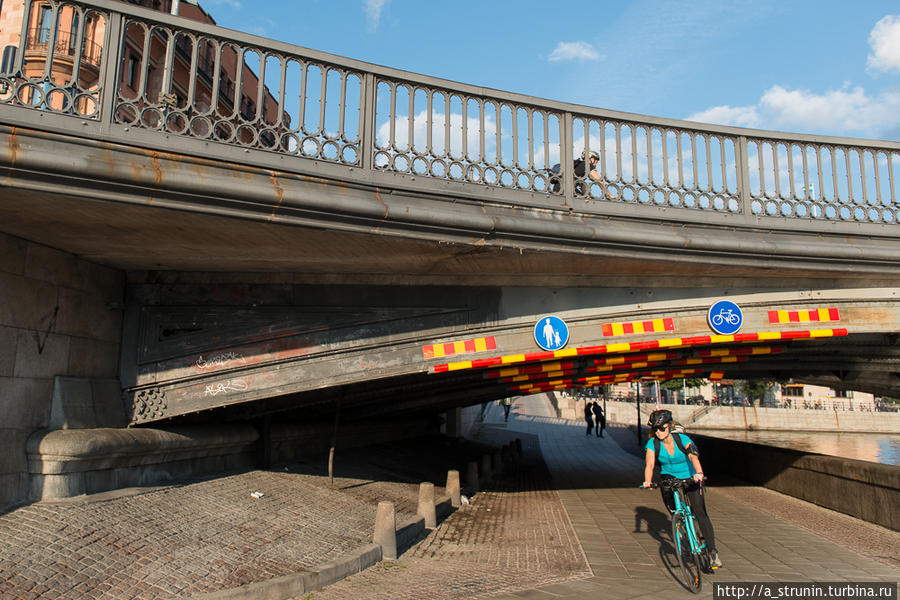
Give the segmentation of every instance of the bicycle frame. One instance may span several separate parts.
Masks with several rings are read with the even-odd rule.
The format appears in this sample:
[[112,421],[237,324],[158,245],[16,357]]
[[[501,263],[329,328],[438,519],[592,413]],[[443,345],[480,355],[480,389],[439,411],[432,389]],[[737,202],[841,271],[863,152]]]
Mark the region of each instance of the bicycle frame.
[[686,528],[691,550],[695,554],[700,554],[706,546],[705,540],[702,544],[697,536],[698,524],[696,518],[692,512],[689,503],[683,497],[683,489],[679,486],[673,486],[673,495],[675,503],[675,511],[673,516],[680,513],[684,516],[685,522],[690,525]]
[[671,488],[675,505],[675,509],[672,517],[672,539],[681,569],[689,590],[698,594],[702,586],[702,572],[709,572],[709,560],[708,551],[705,542],[701,543],[698,523],[684,494],[684,486],[692,483],[692,479],[677,479],[666,481],[663,485]]

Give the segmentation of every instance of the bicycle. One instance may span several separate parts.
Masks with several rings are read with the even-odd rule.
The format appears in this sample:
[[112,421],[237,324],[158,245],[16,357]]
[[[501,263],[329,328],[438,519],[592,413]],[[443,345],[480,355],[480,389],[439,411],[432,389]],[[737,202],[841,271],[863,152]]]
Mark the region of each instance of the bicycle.
[[699,593],[702,585],[701,572],[712,573],[711,558],[706,542],[701,539],[698,522],[692,512],[690,506],[684,499],[684,487],[693,484],[694,480],[690,479],[673,479],[665,480],[660,484],[653,483],[650,487],[655,488],[663,485],[672,488],[675,505],[675,509],[672,515],[672,539],[686,585],[694,593]]

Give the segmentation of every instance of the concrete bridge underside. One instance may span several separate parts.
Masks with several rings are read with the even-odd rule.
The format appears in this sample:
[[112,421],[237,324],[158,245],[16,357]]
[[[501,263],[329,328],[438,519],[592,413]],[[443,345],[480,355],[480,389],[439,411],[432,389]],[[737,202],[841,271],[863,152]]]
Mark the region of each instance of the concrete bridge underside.
[[[0,231],[127,273],[120,381],[133,424],[210,418],[236,420],[277,413],[326,416],[337,403],[354,418],[397,415],[426,415],[526,391],[523,385],[551,385],[559,380],[631,374],[662,377],[690,368],[699,376],[792,378],[889,395],[900,395],[900,305],[895,294],[900,280],[900,252],[894,238],[759,227],[743,222],[690,223],[673,210],[654,220],[512,204],[437,190],[431,194],[384,190],[365,181],[344,181],[145,150],[0,125],[0,166],[4,171]],[[570,326],[569,355],[540,356],[532,334],[535,322],[546,313],[563,317]],[[725,296],[744,308],[743,338],[708,338],[707,309]],[[612,324],[651,322],[641,333],[610,334]],[[807,315],[795,321],[772,321],[771,310]],[[823,309],[829,317],[810,322]]]

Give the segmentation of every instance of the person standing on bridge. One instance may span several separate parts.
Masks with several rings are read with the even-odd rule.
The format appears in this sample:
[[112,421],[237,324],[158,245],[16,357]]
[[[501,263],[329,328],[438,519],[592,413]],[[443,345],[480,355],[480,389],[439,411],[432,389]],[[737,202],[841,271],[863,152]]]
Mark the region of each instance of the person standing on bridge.
[[[674,422],[672,414],[669,410],[659,409],[651,413],[649,419],[652,435],[645,447],[645,463],[643,488],[648,489],[651,485],[651,481],[656,461],[659,460],[661,482],[674,479],[693,479],[693,484],[684,488],[687,499],[700,526],[701,533],[705,539],[711,556],[710,566],[715,569],[721,567],[722,563],[717,553],[713,526],[707,514],[702,484],[704,477],[696,446],[688,436],[682,433],[672,433]],[[659,485],[663,500],[670,513],[674,512],[675,507],[672,490],[664,485]],[[674,436],[681,436],[677,441]]]
[[593,402],[589,402],[586,398],[585,402],[584,413],[584,417],[587,423],[587,428],[586,435],[589,436],[591,435],[594,429],[593,412]]

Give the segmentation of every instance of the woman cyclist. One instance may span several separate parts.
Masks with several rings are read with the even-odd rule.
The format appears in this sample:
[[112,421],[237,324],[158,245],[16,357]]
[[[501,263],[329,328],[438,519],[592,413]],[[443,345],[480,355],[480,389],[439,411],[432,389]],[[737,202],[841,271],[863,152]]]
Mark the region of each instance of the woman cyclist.
[[[668,410],[656,410],[650,414],[649,423],[653,436],[647,441],[645,453],[644,488],[650,487],[655,464],[658,459],[660,466],[660,477],[663,482],[674,479],[693,479],[693,483],[685,487],[684,491],[693,513],[697,520],[711,556],[710,566],[715,569],[721,567],[722,563],[717,554],[713,526],[707,514],[702,486],[703,472],[696,447],[686,434],[672,432],[673,422],[672,413]],[[674,511],[673,491],[665,485],[660,485],[663,501],[670,512]],[[680,436],[681,444],[676,444],[674,436]]]

